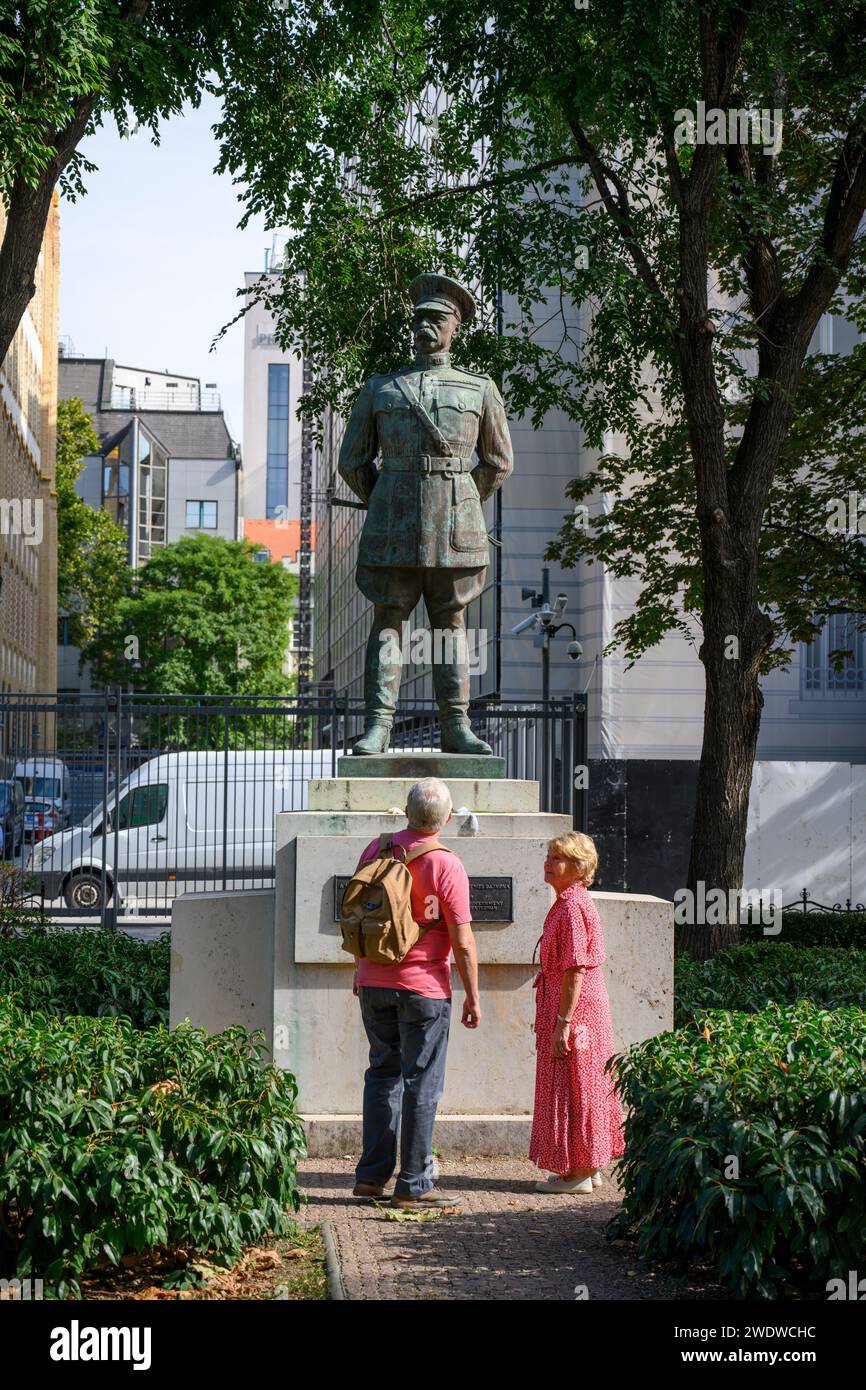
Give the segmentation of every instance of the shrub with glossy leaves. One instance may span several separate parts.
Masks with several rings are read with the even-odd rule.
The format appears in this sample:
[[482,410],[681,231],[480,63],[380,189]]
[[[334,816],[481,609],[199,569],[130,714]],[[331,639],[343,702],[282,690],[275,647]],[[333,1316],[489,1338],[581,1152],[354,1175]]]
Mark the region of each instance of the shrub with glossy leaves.
[[772,1003],[793,1003],[805,998],[822,1008],[834,1009],[852,1004],[866,1008],[866,951],[800,946],[775,941],[744,944],[722,951],[710,960],[697,962],[687,957],[678,957],[675,962],[675,1027],[685,1026],[709,1008],[729,1009],[750,1012],[762,1010]]
[[619,1091],[627,1106],[626,1151],[620,1168],[625,1194],[623,1207],[609,1229],[610,1236],[636,1235],[640,1252],[650,1257],[708,1264],[735,1296],[754,1298],[782,1297],[788,1284],[825,1295],[827,1281],[866,1265],[866,1184],[862,1181],[866,1148],[866,1010],[848,1006],[831,1013],[804,1001],[753,1013],[712,1010],[692,1026],[652,1037],[618,1059]]
[[0,937],[0,996],[13,996],[21,1008],[62,1017],[67,1015],[126,1016],[139,1029],[168,1020],[170,933],[162,933],[156,940],[140,941],[123,933],[86,928],[68,929],[53,925],[44,926],[22,914],[14,932]]
[[286,1234],[301,1200],[296,1183],[296,1162],[305,1152],[305,1135],[295,1108],[297,1085],[292,1074],[263,1063],[261,1038],[235,1026],[214,1037],[186,1023],[171,1032],[162,1025],[138,1032],[127,1019],[28,1015],[8,1000],[0,1000],[0,1275],[41,1278],[61,1296],[78,1291],[81,1274],[106,1262],[118,1264],[125,1254],[163,1247],[205,1252],[231,1259],[268,1232]]
[[[825,946],[866,950],[866,913],[853,911],[805,911],[792,909],[782,913],[781,931],[773,940],[790,945],[803,946]],[[767,941],[762,924],[758,922],[741,923],[741,941]]]

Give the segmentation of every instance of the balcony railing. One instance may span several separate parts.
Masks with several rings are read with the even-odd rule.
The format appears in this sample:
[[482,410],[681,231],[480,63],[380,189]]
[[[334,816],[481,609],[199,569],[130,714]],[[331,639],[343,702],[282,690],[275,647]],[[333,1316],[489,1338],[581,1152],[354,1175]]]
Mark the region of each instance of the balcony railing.
[[112,409],[139,411],[188,411],[217,412],[221,410],[220,393],[217,389],[183,385],[176,388],[159,388],[114,386],[111,393],[110,404]]

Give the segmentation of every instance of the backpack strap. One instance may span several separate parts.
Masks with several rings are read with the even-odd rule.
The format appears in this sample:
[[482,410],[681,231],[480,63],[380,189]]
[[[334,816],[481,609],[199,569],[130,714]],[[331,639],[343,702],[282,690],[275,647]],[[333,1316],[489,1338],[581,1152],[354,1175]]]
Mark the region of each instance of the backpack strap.
[[[408,853],[404,862],[407,866],[423,855],[435,850],[442,850],[449,853],[453,852],[446,846],[435,840],[417,847]],[[440,916],[433,921],[419,924],[420,930],[419,940],[432,928],[441,924],[445,919]]]
[[[408,862],[408,857],[405,848],[401,845],[394,845],[394,833],[384,832],[379,835],[379,844],[377,853],[375,857],[391,857],[404,864]],[[395,853],[396,849],[400,849],[403,856],[401,860]]]
[[434,850],[441,850],[451,853],[453,852],[446,846],[435,840],[433,842],[417,847],[407,854],[404,862],[408,865],[413,862],[417,858]]

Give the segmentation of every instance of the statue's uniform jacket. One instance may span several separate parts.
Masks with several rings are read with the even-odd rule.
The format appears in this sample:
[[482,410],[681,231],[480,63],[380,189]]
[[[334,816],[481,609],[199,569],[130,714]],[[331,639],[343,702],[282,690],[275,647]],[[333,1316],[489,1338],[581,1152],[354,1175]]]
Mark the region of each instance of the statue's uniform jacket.
[[[451,366],[446,354],[436,354],[394,374],[373,376],[363,387],[348,421],[337,467],[350,488],[369,506],[358,551],[359,585],[364,567],[452,568],[467,569],[485,568],[489,561],[487,530],[481,504],[513,470],[513,455],[503,399],[491,377]],[[416,416],[396,382],[402,377],[453,450],[454,466],[449,468],[449,456],[423,421]],[[378,454],[382,463],[378,473],[373,463]],[[471,466],[473,451],[477,451],[477,462]]]

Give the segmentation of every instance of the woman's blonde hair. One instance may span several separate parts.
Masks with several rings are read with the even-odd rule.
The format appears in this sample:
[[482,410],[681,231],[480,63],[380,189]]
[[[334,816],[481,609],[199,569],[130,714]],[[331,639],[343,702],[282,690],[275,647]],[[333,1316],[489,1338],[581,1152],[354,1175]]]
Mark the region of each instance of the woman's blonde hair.
[[555,853],[572,862],[580,868],[582,881],[588,886],[593,882],[598,862],[598,854],[593,841],[588,835],[576,832],[570,832],[549,841],[548,848],[549,853]]

